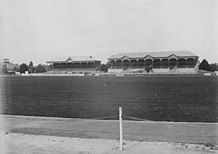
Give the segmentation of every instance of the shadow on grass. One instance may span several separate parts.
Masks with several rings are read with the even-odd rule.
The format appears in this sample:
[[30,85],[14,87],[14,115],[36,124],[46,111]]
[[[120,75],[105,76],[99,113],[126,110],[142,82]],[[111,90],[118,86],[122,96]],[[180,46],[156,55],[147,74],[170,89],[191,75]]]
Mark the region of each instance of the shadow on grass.
[[129,146],[128,146],[125,148],[123,148],[123,151],[125,151],[137,146],[138,145],[143,142],[147,140],[138,140],[140,141],[135,141],[137,142],[133,144]]

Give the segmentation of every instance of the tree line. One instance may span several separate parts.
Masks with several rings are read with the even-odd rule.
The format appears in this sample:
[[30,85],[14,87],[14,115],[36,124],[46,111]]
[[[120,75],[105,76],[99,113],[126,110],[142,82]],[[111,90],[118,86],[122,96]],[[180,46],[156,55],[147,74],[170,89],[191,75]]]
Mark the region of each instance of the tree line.
[[36,66],[33,66],[33,62],[31,60],[28,66],[26,63],[21,64],[19,67],[19,72],[21,73],[25,73],[27,71],[30,73],[43,73],[47,71],[48,69],[48,65],[44,65],[40,64]]
[[207,60],[205,59],[200,63],[199,68],[199,69],[213,72],[218,71],[218,65],[214,63],[215,64],[209,64]]

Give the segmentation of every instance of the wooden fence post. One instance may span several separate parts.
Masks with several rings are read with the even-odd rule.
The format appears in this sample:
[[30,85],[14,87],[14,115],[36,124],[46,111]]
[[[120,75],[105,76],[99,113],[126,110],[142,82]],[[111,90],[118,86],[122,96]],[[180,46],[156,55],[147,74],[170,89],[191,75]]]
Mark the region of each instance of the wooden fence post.
[[123,108],[119,107],[119,119],[120,133],[120,151],[123,151],[123,134],[122,121],[122,109]]

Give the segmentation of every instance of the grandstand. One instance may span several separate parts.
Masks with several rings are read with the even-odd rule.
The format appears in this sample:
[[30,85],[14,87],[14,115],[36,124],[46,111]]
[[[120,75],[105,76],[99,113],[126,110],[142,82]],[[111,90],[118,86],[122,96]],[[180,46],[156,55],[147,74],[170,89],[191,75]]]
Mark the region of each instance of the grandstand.
[[198,56],[194,55],[192,52],[186,51],[173,51],[171,52],[155,52],[133,53],[121,53],[114,55],[113,55],[109,58],[108,59],[111,67],[108,70],[109,73],[143,73],[148,74],[146,73],[153,74],[196,74],[198,73],[198,69],[199,63]]
[[48,61],[46,62],[50,64],[49,71],[45,73],[50,74],[90,74],[98,72],[100,69],[101,61],[95,59],[91,56],[78,56],[76,57],[67,57],[69,58],[63,57],[58,57],[53,60]]

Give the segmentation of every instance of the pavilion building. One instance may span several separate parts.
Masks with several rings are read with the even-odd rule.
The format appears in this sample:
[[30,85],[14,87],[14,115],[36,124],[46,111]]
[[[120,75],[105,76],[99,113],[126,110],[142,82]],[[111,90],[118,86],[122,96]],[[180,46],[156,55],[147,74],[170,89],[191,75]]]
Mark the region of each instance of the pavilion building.
[[109,68],[108,72],[111,73],[156,73],[177,74],[193,74],[198,73],[198,69],[199,63],[198,56],[189,51],[171,51],[167,52],[153,52],[131,53],[121,53],[114,55],[113,55],[109,58],[108,59],[111,67]]
[[50,64],[50,71],[46,72],[48,73],[53,74],[89,74],[98,72],[100,69],[101,61],[99,60],[97,60],[91,56],[78,56],[76,57],[67,57],[69,58],[62,57],[58,57],[53,60],[48,61],[46,62]]
[[4,74],[8,75],[12,75],[17,73],[19,69],[19,65],[18,64],[14,64],[10,62],[10,59],[6,58],[4,59],[0,59],[0,75]]

